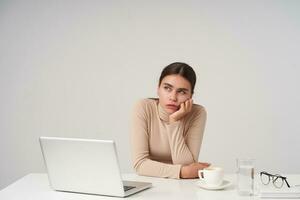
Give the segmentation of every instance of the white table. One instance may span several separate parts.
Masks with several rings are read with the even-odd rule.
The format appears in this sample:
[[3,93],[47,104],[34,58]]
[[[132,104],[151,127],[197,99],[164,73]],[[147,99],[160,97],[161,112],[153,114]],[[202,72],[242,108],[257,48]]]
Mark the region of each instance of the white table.
[[[168,200],[174,200],[179,199],[192,200],[196,199],[203,200],[233,200],[237,199],[246,200],[250,199],[253,200],[260,199],[257,195],[251,196],[238,196],[235,185],[236,181],[236,175],[232,174],[226,174],[225,179],[230,181],[234,184],[224,190],[215,191],[205,190],[200,188],[195,184],[198,179],[182,180],[167,179],[141,176],[133,174],[124,174],[123,178],[127,180],[140,181],[152,182],[153,187],[128,197],[124,199],[141,199],[145,200],[150,199],[161,200],[159,199]],[[103,196],[82,194],[55,191],[50,188],[47,174],[29,174],[0,191],[0,200],[72,200],[91,200],[114,199],[123,199],[121,198],[107,197]],[[294,184],[300,183],[300,175],[287,175],[289,182],[296,183]]]

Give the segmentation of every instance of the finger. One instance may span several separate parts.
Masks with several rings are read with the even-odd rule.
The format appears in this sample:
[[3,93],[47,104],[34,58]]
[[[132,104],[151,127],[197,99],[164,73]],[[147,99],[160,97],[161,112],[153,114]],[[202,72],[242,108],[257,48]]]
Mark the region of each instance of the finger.
[[187,107],[188,101],[185,101],[184,104],[185,112],[187,109]]
[[190,104],[191,104],[190,100],[191,99],[187,100],[185,106],[186,104],[186,111],[189,111],[190,109]]
[[191,99],[190,98],[189,103],[188,111],[191,111],[192,110],[193,100]]
[[189,102],[187,100],[185,103],[184,101],[184,106],[185,110],[183,111],[188,112],[189,108]]
[[180,110],[183,111],[185,110],[185,105],[186,104],[182,103],[180,105]]
[[210,166],[211,164],[212,163],[200,162],[199,163],[199,164],[207,166]]
[[188,101],[186,101],[184,102],[185,108],[185,113],[188,109]]
[[209,165],[205,165],[206,167],[207,168],[211,166],[211,164],[207,164]]
[[210,167],[209,166],[201,164],[198,164],[196,167],[198,170],[206,168]]

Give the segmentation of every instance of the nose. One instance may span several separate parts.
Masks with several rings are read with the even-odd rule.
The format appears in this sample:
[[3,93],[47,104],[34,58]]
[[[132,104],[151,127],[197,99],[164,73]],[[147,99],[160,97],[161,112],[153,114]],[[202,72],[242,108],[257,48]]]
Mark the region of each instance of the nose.
[[176,102],[177,100],[177,96],[176,91],[175,93],[174,91],[170,93],[169,99],[172,101]]

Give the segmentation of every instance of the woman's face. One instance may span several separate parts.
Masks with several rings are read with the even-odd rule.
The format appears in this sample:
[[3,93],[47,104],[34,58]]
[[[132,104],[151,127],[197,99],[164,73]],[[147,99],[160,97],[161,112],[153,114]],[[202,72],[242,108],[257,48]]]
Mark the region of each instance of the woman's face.
[[171,114],[175,112],[180,109],[180,104],[184,102],[192,97],[191,89],[191,85],[189,81],[184,78],[180,75],[169,75],[164,77],[159,86],[157,91],[159,98],[159,102],[161,106],[162,106],[167,113]]

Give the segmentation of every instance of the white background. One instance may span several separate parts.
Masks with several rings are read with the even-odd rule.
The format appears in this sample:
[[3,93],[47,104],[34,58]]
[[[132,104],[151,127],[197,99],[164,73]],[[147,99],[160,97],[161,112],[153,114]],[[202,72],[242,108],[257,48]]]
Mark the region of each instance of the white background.
[[265,170],[276,173],[300,173],[299,151],[300,135],[299,120],[300,103],[299,85],[300,63],[299,59],[300,45],[300,1],[295,0],[231,1],[93,1],[6,1],[0,0],[0,184],[0,189],[28,173],[45,171],[38,141],[39,136],[53,136],[104,139],[113,139],[117,142],[122,172],[132,172],[129,139],[129,117],[134,103],[141,98],[156,97],[156,88],[161,70],[171,62],[180,61],[190,64],[195,70],[198,76],[194,99],[196,103],[204,105],[208,113],[207,124],[199,159],[224,167],[227,173],[235,172],[236,166],[235,159],[243,157],[255,158],[257,170]]

